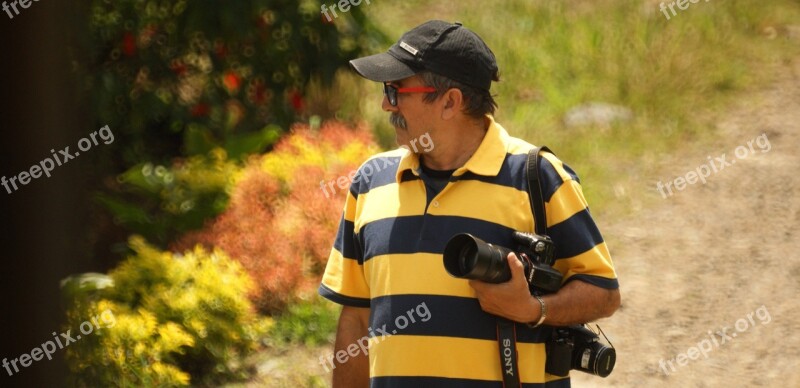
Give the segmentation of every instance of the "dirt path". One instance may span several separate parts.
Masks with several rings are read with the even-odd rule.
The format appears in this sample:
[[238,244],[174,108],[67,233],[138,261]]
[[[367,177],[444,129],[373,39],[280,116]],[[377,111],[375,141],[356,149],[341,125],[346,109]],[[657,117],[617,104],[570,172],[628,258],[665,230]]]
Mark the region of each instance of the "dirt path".
[[[575,386],[718,387],[760,386],[800,387],[800,253],[800,151],[800,60],[778,68],[780,80],[767,90],[745,97],[718,122],[718,141],[708,146],[681,151],[682,156],[660,166],[661,172],[641,184],[651,189],[654,204],[628,218],[604,227],[621,280],[623,308],[603,326],[619,350],[617,368],[607,380],[573,372]],[[733,150],[765,132],[772,147],[768,152],[757,151],[709,177],[706,185],[697,182],[665,199],[654,189],[655,182],[677,177],[695,169],[712,157],[727,153],[727,162],[736,159]],[[705,347],[707,358],[689,348]]]

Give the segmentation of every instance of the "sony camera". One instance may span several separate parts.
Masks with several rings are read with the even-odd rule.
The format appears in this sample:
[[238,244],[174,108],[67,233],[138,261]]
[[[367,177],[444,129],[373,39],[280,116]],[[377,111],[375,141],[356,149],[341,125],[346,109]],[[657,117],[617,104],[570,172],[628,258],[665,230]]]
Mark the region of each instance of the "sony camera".
[[[480,239],[469,234],[465,233],[456,235],[449,240],[444,250],[443,259],[445,268],[450,275],[459,278],[473,279],[491,283],[502,283],[510,280],[511,274],[506,258],[512,250],[508,248],[487,243]],[[512,236],[517,245],[516,256],[523,263],[525,275],[532,293],[547,293],[556,292],[561,286],[562,274],[552,267],[554,250],[554,244],[549,237],[515,231]]]
[[584,325],[575,325],[566,327],[554,327],[553,338],[546,345],[547,360],[545,369],[547,373],[559,376],[566,376],[571,368],[576,370],[606,378],[612,371],[615,365],[616,357],[616,352],[614,348],[606,346],[599,341],[599,336]]
[[[555,246],[549,237],[530,233],[514,231],[512,237],[517,244],[516,250],[488,243],[467,233],[454,235],[446,244],[443,255],[444,267],[449,274],[457,278],[473,279],[491,283],[502,283],[511,279],[511,273],[505,257],[513,251],[524,266],[524,273],[531,293],[537,295],[557,292],[561,286],[563,275],[553,267]],[[613,369],[616,359],[615,349],[599,342],[599,336],[583,325],[574,325],[566,327],[554,327],[552,339],[546,343],[547,361],[545,371],[553,375],[564,376],[573,369],[603,377],[608,376]]]

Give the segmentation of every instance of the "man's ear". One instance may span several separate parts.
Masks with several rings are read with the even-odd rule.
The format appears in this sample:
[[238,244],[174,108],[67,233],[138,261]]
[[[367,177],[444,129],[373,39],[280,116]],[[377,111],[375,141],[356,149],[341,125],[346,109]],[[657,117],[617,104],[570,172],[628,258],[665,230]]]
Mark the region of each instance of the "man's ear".
[[441,96],[442,106],[442,114],[441,118],[445,120],[451,119],[461,113],[463,108],[463,94],[459,89],[455,88],[451,88]]

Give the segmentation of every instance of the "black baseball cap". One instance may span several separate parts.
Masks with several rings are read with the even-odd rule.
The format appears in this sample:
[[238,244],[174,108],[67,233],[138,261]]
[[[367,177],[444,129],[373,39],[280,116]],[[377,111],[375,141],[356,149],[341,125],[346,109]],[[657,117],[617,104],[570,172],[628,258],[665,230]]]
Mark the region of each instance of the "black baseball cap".
[[390,47],[388,52],[351,60],[350,64],[356,72],[365,78],[379,82],[387,82],[403,79],[426,70],[470,86],[489,91],[492,81],[497,78],[498,68],[494,54],[479,36],[459,23],[450,23],[439,20],[432,20],[416,27],[402,35],[399,41]]

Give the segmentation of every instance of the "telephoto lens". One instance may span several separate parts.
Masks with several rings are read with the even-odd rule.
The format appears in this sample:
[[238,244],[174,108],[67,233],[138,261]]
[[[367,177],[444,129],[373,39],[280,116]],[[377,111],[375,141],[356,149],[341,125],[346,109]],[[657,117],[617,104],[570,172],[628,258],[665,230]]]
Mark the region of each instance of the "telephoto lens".
[[490,283],[502,283],[511,279],[510,269],[505,259],[512,250],[504,247],[487,243],[471,234],[464,233],[453,236],[447,243],[443,255],[443,261],[446,271],[451,275],[458,278],[474,279]]

